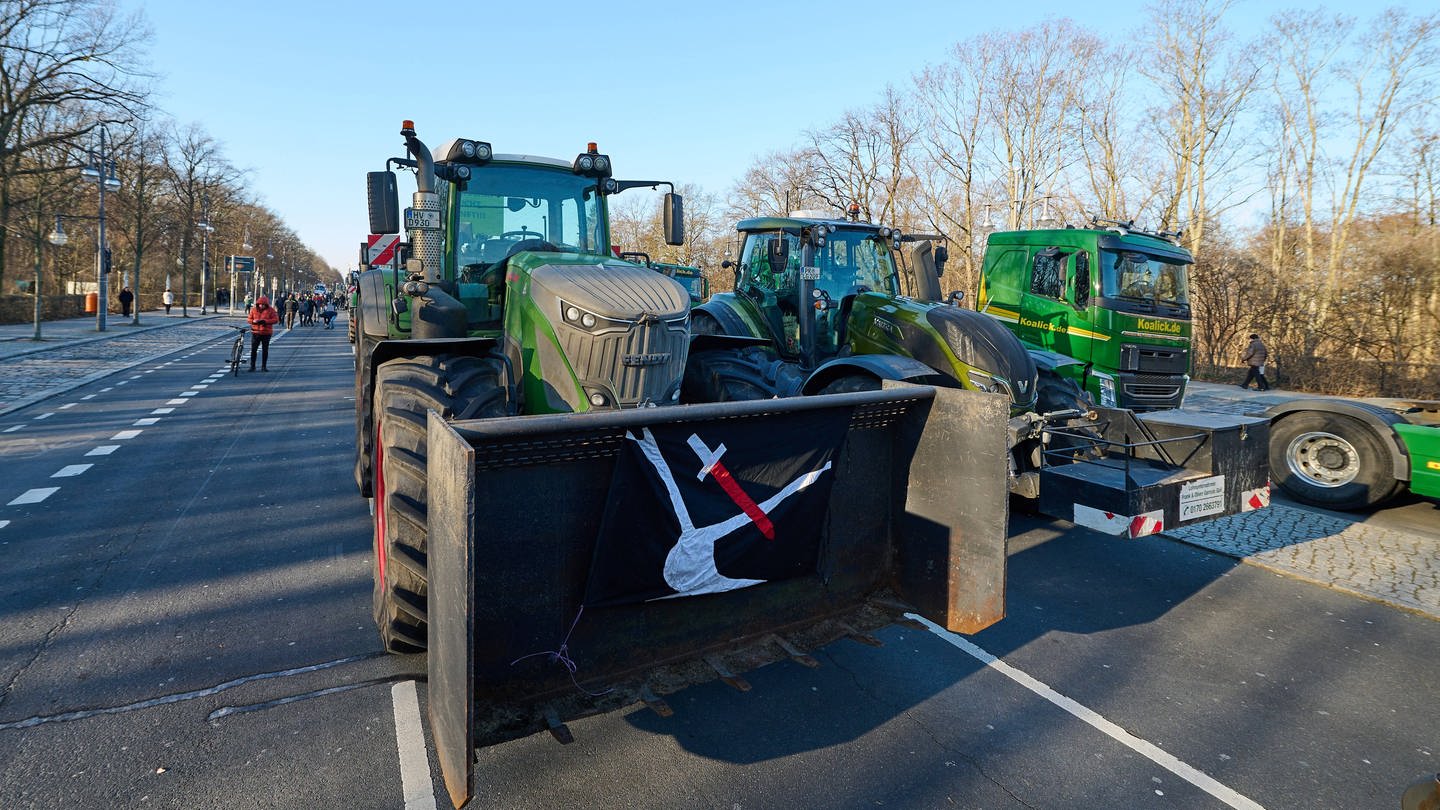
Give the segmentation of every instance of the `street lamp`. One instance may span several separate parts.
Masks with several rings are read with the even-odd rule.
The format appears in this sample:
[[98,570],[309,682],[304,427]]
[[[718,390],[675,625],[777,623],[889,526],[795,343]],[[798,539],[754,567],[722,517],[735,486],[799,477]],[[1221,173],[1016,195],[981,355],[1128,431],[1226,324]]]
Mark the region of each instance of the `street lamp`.
[[196,223],[196,227],[202,232],[202,241],[201,314],[206,314],[206,308],[208,301],[208,287],[210,264],[208,250],[208,237],[215,229],[209,221],[208,212],[208,195],[202,195],[202,205],[201,220]]
[[106,331],[108,303],[108,273],[110,268],[109,251],[106,242],[106,231],[105,194],[107,190],[116,190],[121,186],[116,173],[116,162],[107,156],[107,128],[103,124],[99,127],[100,135],[99,151],[89,153],[90,162],[82,168],[81,175],[85,180],[96,182],[98,190],[98,231],[96,265],[98,294],[96,330],[100,332]]

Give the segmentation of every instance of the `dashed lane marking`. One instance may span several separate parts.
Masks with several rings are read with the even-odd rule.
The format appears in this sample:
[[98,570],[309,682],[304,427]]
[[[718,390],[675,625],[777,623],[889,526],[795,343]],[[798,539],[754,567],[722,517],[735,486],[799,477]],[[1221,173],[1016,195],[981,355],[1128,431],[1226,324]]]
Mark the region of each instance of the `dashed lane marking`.
[[37,421],[46,419],[54,415],[54,412],[47,412],[42,414],[35,417]]
[[1264,810],[1261,805],[1235,791],[1202,771],[1186,763],[1152,743],[1140,738],[1091,709],[1064,695],[1026,673],[1008,664],[969,641],[918,615],[906,613],[907,617],[917,620],[928,627],[932,633],[978,660],[987,667],[1001,674],[1129,748],[1236,810]]
[[0,520],[0,529],[2,529],[10,524],[10,520]]
[[83,401],[87,401],[95,398],[96,394],[87,394],[89,395],[82,396],[81,399]]
[[126,430],[118,433],[111,437],[111,441],[121,441],[135,438],[144,431],[138,430]]
[[435,810],[436,806],[427,750],[421,728],[416,689],[413,679],[395,684],[392,688],[392,700],[405,810]]
[[168,400],[165,404],[168,405],[179,405],[187,403],[189,399],[176,398]]
[[155,425],[160,421],[159,417],[147,417],[139,419],[132,423],[132,425],[142,427]]
[[59,487],[48,487],[46,488],[35,488],[28,490],[7,504],[9,506],[14,506],[40,503],[59,490]]
[[78,476],[95,465],[87,463],[83,464],[67,465],[52,475],[51,478],[61,478]]
[[197,396],[199,392],[197,391],[190,391],[186,390],[188,391],[183,392],[178,395],[180,397],[190,397]]
[[107,388],[102,388],[99,393],[105,393],[110,391],[113,390],[113,387],[105,387]]
[[191,385],[191,389],[203,390],[209,387],[209,385],[204,383],[199,384]]
[[120,448],[120,445],[102,445],[94,448],[85,454],[87,457],[94,456],[104,456],[112,454],[116,450]]
[[151,411],[152,414],[163,415],[172,413],[176,410],[172,407],[163,407],[161,408],[157,408]]
[[73,402],[71,403],[67,403],[59,406],[58,410],[64,410],[69,409],[75,407],[78,403]]
[[2,432],[6,433],[10,433],[15,432],[27,426],[24,424],[19,424],[6,429]]

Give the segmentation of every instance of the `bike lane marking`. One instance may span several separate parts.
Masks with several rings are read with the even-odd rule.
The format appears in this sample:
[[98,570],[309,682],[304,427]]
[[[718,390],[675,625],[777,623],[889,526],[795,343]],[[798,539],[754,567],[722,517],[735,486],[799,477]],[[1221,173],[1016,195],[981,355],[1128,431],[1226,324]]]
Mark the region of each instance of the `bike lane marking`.
[[405,810],[435,810],[434,788],[430,776],[430,767],[420,719],[415,681],[405,680],[392,686],[392,700]]
[[979,661],[985,666],[1001,674],[1215,798],[1235,810],[1263,810],[1262,806],[1154,744],[1135,735],[1091,709],[1064,695],[1025,672],[1008,664],[969,641],[916,614],[907,613],[906,616],[922,623],[934,634]]

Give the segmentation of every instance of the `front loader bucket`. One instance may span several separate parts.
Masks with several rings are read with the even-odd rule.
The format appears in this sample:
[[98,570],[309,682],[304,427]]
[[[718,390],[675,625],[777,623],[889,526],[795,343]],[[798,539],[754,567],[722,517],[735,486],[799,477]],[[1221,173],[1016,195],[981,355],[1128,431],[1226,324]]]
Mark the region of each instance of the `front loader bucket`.
[[[993,395],[905,385],[885,390],[812,397],[577,414],[446,422],[432,412],[429,423],[429,717],[446,786],[457,807],[469,800],[475,748],[548,729],[568,742],[564,721],[642,701],[663,712],[662,695],[717,676],[746,689],[739,673],[787,656],[813,665],[803,651],[880,626],[911,610],[958,632],[976,632],[1004,616],[1007,500],[1004,399]],[[612,483],[637,437],[670,430],[702,443],[719,432],[753,425],[779,441],[796,419],[833,418],[843,438],[825,470],[834,477],[809,529],[819,526],[817,562],[797,575],[721,592],[672,596],[605,606],[586,604],[594,570],[613,567],[596,550],[602,524],[615,519]],[[645,545],[654,514],[636,511],[633,546]],[[739,452],[721,445],[710,459],[716,467]],[[621,556],[636,550],[622,543]]]

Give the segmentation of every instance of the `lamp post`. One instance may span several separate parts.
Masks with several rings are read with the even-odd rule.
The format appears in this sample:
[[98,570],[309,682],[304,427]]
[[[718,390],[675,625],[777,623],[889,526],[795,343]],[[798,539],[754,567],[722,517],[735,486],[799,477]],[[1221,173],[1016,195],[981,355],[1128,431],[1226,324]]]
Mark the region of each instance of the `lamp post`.
[[[230,281],[228,307],[228,314],[234,315],[235,311],[234,305],[235,295],[236,278],[235,257],[229,258],[230,270]],[[247,255],[252,251],[253,247],[250,242],[250,237],[247,224],[245,228],[241,246],[243,254]]]
[[[43,291],[41,285],[40,263],[37,261],[35,268],[34,289],[34,329],[32,340],[37,341],[42,340]],[[68,235],[64,232],[61,219],[61,215],[57,214],[55,218],[55,228],[47,237],[47,241],[57,248],[65,245],[68,241]],[[57,260],[52,260],[52,274],[56,273]]]
[[208,194],[204,194],[202,198],[201,220],[196,223],[196,227],[202,232],[201,310],[202,315],[206,314],[206,308],[208,303],[209,287],[209,276],[210,264],[208,250],[208,237],[215,229],[209,221],[208,210]]
[[98,231],[96,265],[98,293],[96,331],[106,332],[108,303],[108,273],[110,268],[109,251],[106,242],[106,228],[105,195],[107,189],[114,190],[121,186],[116,174],[115,161],[107,157],[107,130],[103,124],[99,127],[100,135],[99,151],[90,153],[90,163],[83,167],[81,173],[83,178],[97,183],[98,193]]

